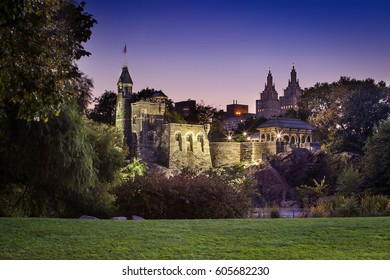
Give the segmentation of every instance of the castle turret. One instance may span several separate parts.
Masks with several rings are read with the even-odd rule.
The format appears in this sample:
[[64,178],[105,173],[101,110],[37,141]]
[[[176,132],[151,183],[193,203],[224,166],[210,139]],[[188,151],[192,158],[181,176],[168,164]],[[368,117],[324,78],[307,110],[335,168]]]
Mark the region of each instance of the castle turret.
[[122,71],[117,84],[118,88],[117,100],[116,105],[116,127],[123,131],[124,139],[124,143],[130,146],[131,142],[131,104],[133,96],[132,91],[133,83],[127,66],[123,66]]

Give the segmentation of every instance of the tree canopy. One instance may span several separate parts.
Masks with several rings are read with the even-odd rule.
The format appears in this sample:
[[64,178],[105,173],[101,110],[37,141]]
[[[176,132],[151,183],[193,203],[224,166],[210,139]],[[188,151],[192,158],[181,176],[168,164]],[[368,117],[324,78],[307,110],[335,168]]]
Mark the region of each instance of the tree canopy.
[[29,0],[21,1],[5,0],[0,2],[0,63],[1,67],[0,74],[0,111],[3,111],[5,106],[13,106],[17,112],[18,119],[35,120],[39,119],[47,121],[51,115],[58,115],[64,104],[77,97],[79,93],[73,85],[74,80],[82,77],[75,61],[90,54],[83,48],[83,43],[89,40],[91,33],[91,29],[96,22],[92,15],[84,11],[85,2],[78,3],[72,0],[53,0],[39,1]]
[[374,79],[358,80],[342,77],[338,82],[317,84],[310,88],[305,90],[299,101],[299,116],[313,124],[316,128],[317,139],[324,144],[325,148],[331,151],[338,151],[342,150],[351,152],[362,153],[362,149],[368,137],[372,135],[373,128],[382,120],[388,117],[390,112],[389,95],[388,89],[384,82],[375,83]]
[[367,189],[368,188],[374,189],[376,192],[383,193],[390,195],[390,174],[389,170],[390,162],[390,119],[385,120],[387,121],[382,121],[378,127],[375,127],[373,135],[368,140],[364,148],[365,155],[363,159],[364,167],[364,173],[366,185]]
[[115,125],[116,109],[116,101],[117,95],[115,92],[106,90],[101,96],[94,99],[95,105],[93,109],[89,112],[88,117],[90,119],[96,122],[104,123],[106,124]]

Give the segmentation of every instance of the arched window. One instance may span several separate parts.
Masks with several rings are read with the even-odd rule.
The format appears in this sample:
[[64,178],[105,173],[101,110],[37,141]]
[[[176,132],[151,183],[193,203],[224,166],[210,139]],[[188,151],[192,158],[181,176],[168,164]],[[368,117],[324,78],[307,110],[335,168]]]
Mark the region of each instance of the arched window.
[[175,140],[176,140],[179,147],[179,150],[182,151],[182,136],[180,132],[175,135]]
[[187,152],[193,152],[193,139],[192,134],[187,134],[186,137]]
[[204,152],[204,139],[203,134],[199,134],[197,137],[197,141],[200,145],[201,147],[201,151]]

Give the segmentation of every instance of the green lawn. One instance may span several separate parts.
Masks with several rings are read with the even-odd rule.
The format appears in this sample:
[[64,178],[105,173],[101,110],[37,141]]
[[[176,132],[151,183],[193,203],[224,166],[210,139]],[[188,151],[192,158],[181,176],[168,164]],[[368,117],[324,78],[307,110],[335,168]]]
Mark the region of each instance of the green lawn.
[[390,259],[390,216],[369,218],[258,219],[212,220],[162,220],[128,221],[64,219],[13,218],[0,218],[0,259],[386,259]]

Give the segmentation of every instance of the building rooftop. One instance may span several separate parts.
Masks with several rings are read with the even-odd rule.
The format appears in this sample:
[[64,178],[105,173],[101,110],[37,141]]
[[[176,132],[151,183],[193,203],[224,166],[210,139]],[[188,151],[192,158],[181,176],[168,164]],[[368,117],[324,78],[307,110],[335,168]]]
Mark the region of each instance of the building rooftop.
[[152,97],[157,98],[155,97],[160,98],[167,98],[167,96],[160,90],[158,91],[156,91],[153,95]]
[[315,128],[303,121],[299,119],[288,118],[284,118],[276,117],[278,118],[273,118],[268,120],[264,123],[261,125],[257,127],[257,129],[266,128],[276,127],[279,128],[302,129],[311,130],[315,130]]
[[127,66],[123,66],[121,75],[118,82],[120,82],[124,84],[126,83],[129,84],[133,84],[133,81],[132,80]]

